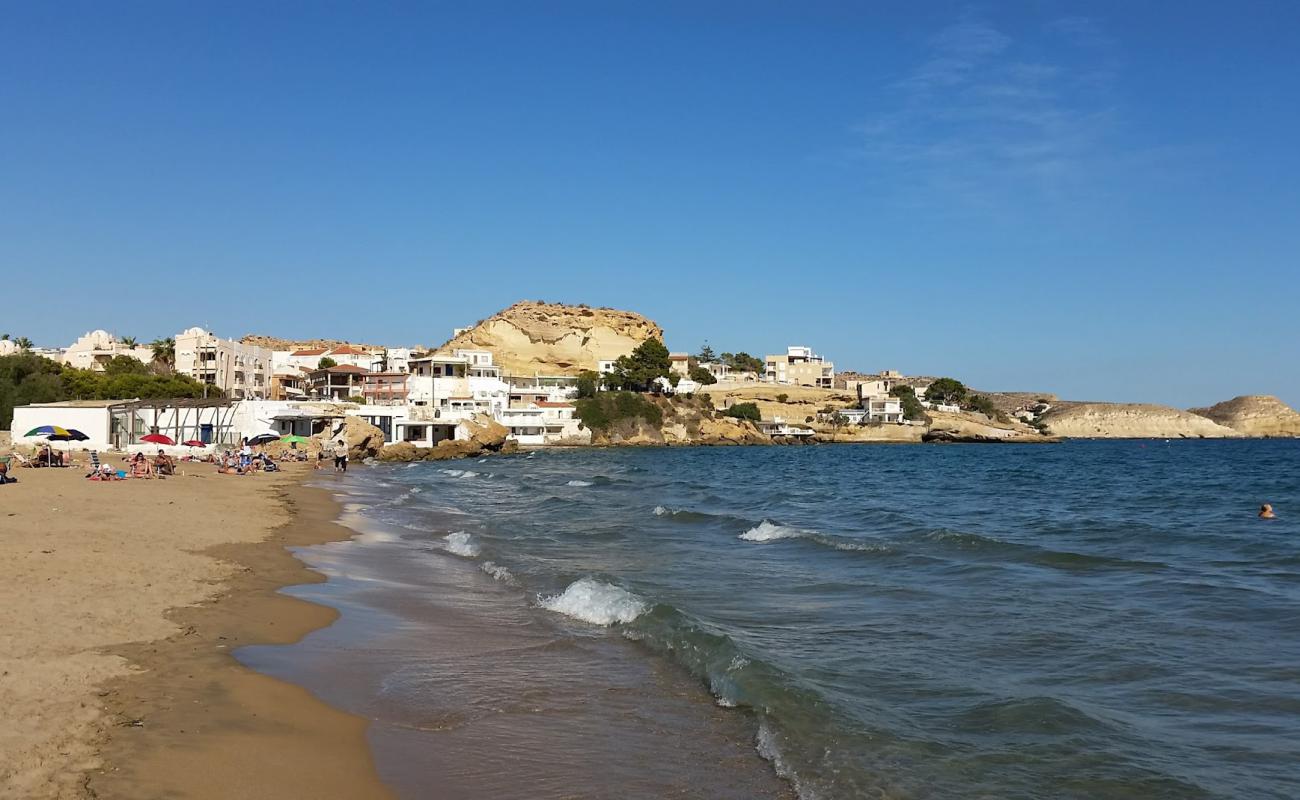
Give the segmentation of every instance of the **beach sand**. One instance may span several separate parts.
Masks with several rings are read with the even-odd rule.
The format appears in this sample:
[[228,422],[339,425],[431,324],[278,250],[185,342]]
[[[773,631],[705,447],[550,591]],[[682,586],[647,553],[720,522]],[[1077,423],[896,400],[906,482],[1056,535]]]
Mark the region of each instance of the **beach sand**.
[[159,480],[100,483],[85,481],[80,469],[17,470],[18,484],[0,487],[0,798],[84,798],[389,797],[376,775],[365,739],[366,721],[328,707],[304,690],[239,666],[229,653],[243,644],[293,641],[334,619],[334,611],[275,593],[283,585],[319,580],[284,548],[345,538],[351,533],[333,524],[337,508],[326,492],[299,486],[303,472],[243,477],[217,475],[210,466],[182,465],[188,475]]

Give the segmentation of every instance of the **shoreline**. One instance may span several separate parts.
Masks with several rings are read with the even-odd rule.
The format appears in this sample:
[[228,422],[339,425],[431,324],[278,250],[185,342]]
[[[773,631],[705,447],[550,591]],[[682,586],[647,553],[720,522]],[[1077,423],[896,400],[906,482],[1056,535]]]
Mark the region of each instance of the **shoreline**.
[[177,608],[167,615],[183,628],[181,633],[162,641],[123,646],[115,651],[150,673],[117,680],[108,687],[105,706],[122,726],[101,751],[104,765],[88,781],[95,797],[179,796],[212,799],[246,796],[289,797],[392,798],[392,792],[379,781],[366,737],[368,721],[330,706],[301,687],[255,671],[234,658],[234,651],[243,646],[289,644],[335,622],[337,610],[279,592],[287,586],[325,582],[326,578],[296,557],[290,549],[349,539],[355,533],[335,523],[340,507],[330,491],[304,485],[313,472],[304,472],[275,489],[276,498],[291,517],[258,542],[215,546],[204,553],[237,566],[239,572],[225,583],[220,594],[197,607]]
[[0,784],[0,796],[28,799],[298,797],[388,798],[393,795],[378,779],[366,737],[367,721],[335,709],[298,687],[260,674],[238,662],[232,651],[247,644],[291,642],[334,622],[334,610],[279,593],[284,586],[323,581],[287,548],[351,537],[351,531],[333,524],[338,507],[328,491],[303,486],[313,471],[292,467],[285,473],[236,479],[183,463],[184,474],[159,481],[89,482],[81,469],[19,470],[17,484],[0,488],[0,516],[6,531],[0,539]]

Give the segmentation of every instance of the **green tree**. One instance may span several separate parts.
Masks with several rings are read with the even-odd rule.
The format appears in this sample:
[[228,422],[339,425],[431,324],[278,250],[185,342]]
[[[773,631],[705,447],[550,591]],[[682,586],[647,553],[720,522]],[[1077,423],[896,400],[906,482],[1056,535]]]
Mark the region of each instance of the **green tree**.
[[923,420],[927,419],[924,408],[916,396],[914,388],[906,385],[899,385],[890,390],[891,395],[900,399],[900,404],[905,420]]
[[706,342],[700,349],[696,357],[697,361],[707,363],[711,363],[715,361],[716,355],[714,351],[708,343]]
[[107,376],[134,375],[143,375],[148,372],[148,368],[144,363],[133,357],[124,355],[113,356],[105,365],[104,371]]
[[743,352],[736,353],[723,353],[720,358],[722,362],[732,369],[738,371],[749,371],[756,372],[761,374],[765,368],[764,362],[755,357]]
[[984,395],[974,395],[967,400],[967,407],[971,410],[981,413],[990,418],[1003,422],[1009,422],[1009,418],[1005,413],[998,409],[990,398]]
[[723,412],[726,415],[734,418],[756,422],[761,421],[761,413],[757,405],[752,402],[734,404]]
[[716,384],[717,380],[714,376],[707,368],[700,366],[694,366],[689,371],[689,375],[690,379],[702,385]]
[[967,397],[967,389],[964,384],[955,379],[945,377],[937,379],[929,385],[925,393],[925,399],[932,403],[953,404],[959,404]]
[[618,358],[607,380],[613,386],[620,389],[644,392],[650,390],[655,380],[660,377],[667,378],[671,372],[671,362],[669,358],[669,352],[662,342],[656,339],[650,339],[643,342],[630,354]]
[[29,351],[34,346],[32,340],[25,336],[21,336],[14,340],[15,344],[23,351]]
[[579,373],[575,383],[577,391],[577,398],[591,398],[596,396],[601,377],[597,372],[590,370],[586,370]]
[[126,348],[135,348],[137,345],[137,338],[132,336],[119,337],[119,343]]
[[848,424],[848,418],[838,409],[833,409],[827,419],[828,424],[832,427],[832,441],[834,441],[841,429]]
[[789,395],[786,393],[779,393],[776,397],[776,401],[783,404],[787,403],[789,399]]
[[318,369],[326,369],[337,366],[337,362],[329,356],[323,356],[318,363]]

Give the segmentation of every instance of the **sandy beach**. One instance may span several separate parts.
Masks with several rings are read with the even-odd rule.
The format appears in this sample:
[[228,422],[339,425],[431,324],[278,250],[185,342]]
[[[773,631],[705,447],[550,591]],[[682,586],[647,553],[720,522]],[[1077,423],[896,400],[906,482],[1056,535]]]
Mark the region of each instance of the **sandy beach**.
[[389,797],[377,778],[365,740],[366,721],[330,708],[304,690],[247,670],[229,654],[242,644],[290,642],[334,620],[334,611],[275,593],[281,586],[321,579],[295,559],[285,547],[346,538],[350,532],[332,524],[337,510],[328,493],[299,486],[303,471],[245,477],[216,475],[210,466],[182,465],[185,474],[166,479],[97,483],[84,480],[80,468],[17,470],[18,484],[0,487],[0,798],[76,798]]

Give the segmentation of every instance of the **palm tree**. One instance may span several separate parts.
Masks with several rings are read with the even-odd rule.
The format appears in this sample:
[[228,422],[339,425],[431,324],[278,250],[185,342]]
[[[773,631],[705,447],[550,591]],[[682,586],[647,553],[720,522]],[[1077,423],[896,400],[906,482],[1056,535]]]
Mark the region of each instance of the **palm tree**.
[[0,334],[0,340],[9,340],[10,338],[10,334],[6,333],[2,334]]
[[159,363],[169,366],[173,366],[175,359],[175,338],[168,337],[156,339],[150,343],[153,361]]
[[137,338],[132,336],[127,336],[123,337],[120,337],[119,341],[122,346],[132,349],[137,346]]
[[16,339],[15,343],[21,350],[26,351],[30,350],[34,346],[32,341],[27,337],[23,336]]

